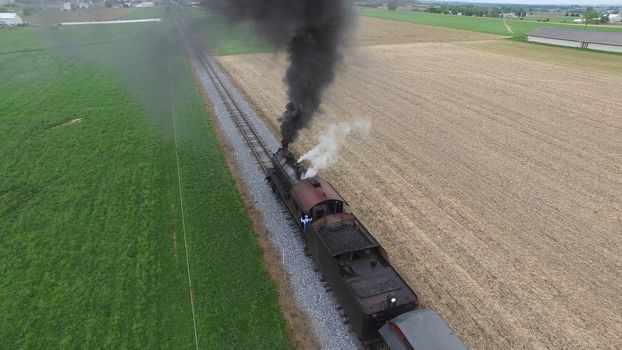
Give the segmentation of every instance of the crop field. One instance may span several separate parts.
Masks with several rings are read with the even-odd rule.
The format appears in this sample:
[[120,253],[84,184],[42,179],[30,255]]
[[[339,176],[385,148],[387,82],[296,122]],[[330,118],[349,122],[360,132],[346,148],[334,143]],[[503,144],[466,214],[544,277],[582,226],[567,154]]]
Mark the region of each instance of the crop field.
[[[335,84],[327,91],[322,112],[293,148],[300,154],[314,146],[321,130],[331,123],[358,118],[371,120],[374,129],[368,137],[352,138],[342,153],[338,165],[322,174],[333,183],[388,251],[393,262],[424,303],[440,312],[471,349],[617,349],[622,343],[622,256],[622,123],[619,93],[622,89],[622,56],[536,45],[504,40],[406,42],[425,26],[411,26],[397,44],[363,46],[349,50]],[[286,98],[282,77],[287,62],[285,56],[270,53],[222,56],[218,58],[275,132]],[[366,34],[360,34],[362,42],[376,40]],[[380,32],[369,27],[360,30],[370,33]]]
[[[526,35],[529,32],[542,27],[554,27],[558,28],[584,30],[582,25],[518,20],[505,20],[498,18],[487,18],[449,15],[409,11],[391,11],[383,9],[363,8],[358,8],[359,15],[380,18],[416,24],[435,26],[457,29],[508,36],[518,39],[523,39]],[[604,25],[588,25],[587,30],[616,31],[622,31],[622,27],[618,26]]]
[[70,11],[46,10],[41,10],[35,11],[31,16],[22,16],[23,22],[29,22],[36,25],[52,25],[64,22],[102,21],[125,19],[138,19],[163,17],[162,8],[154,7],[152,8],[101,8],[83,9]]
[[43,10],[35,11],[33,15],[29,16],[24,16],[23,19],[26,22],[31,22],[37,24],[54,24],[64,22],[98,21],[112,20],[116,20],[122,17],[143,9],[117,8],[105,8],[101,9],[83,9],[71,11]]
[[124,348],[205,349],[238,348],[292,348],[278,304],[276,287],[263,267],[261,250],[218,143],[171,22],[157,23],[53,28],[21,28],[0,33],[0,65],[3,71],[0,123],[0,331],[0,349],[95,348]]
[[357,27],[352,46],[366,46],[384,44],[418,43],[439,42],[481,41],[496,40],[503,37],[495,35],[463,30],[459,30],[405,23],[395,21],[391,21],[370,17],[359,17]]
[[185,22],[194,33],[199,41],[205,46],[210,48],[210,54],[215,55],[225,55],[264,52],[269,52],[273,51],[273,47],[268,43],[255,36],[252,28],[248,25],[230,25],[220,16],[205,8],[194,9],[190,8],[182,8],[177,11],[183,18]]
[[[501,38],[500,36],[465,30],[456,30],[391,21],[370,17],[359,17],[351,46],[363,46],[383,44],[392,44],[422,42],[445,42],[493,40]],[[209,50],[211,55],[217,56],[234,55],[250,53],[273,53],[275,49],[262,39],[254,35],[252,27],[245,25],[230,25],[219,15],[203,8],[197,9],[189,9],[185,8],[178,11],[195,34]]]
[[554,14],[540,13],[542,14],[532,15],[527,15],[526,20],[531,21],[546,21],[560,23],[568,23],[573,24],[575,19],[579,18],[580,17],[575,17],[565,16],[564,14],[558,15],[560,14]]

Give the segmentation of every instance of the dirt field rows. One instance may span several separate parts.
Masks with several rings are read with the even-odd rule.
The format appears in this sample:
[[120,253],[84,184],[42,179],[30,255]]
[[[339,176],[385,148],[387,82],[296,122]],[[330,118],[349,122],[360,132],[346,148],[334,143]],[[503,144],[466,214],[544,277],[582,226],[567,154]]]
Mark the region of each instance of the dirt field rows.
[[[622,165],[622,99],[622,75],[593,72],[585,69],[487,51],[454,43],[414,43],[362,47],[350,53],[335,85],[327,92],[322,114],[294,147],[300,153],[315,144],[314,136],[329,123],[356,118],[370,119],[374,126],[370,137],[351,140],[338,166],[324,174],[351,203],[353,209],[388,250],[396,266],[425,303],[441,313],[472,349],[613,349],[622,347]],[[286,99],[281,79],[286,62],[283,56],[263,54],[221,57],[220,61],[273,127]]]
[[444,28],[410,24],[401,22],[391,21],[369,17],[360,17],[356,27],[353,44],[363,46],[385,44],[417,43],[426,42],[447,42],[470,41],[492,40],[502,38],[496,35]]

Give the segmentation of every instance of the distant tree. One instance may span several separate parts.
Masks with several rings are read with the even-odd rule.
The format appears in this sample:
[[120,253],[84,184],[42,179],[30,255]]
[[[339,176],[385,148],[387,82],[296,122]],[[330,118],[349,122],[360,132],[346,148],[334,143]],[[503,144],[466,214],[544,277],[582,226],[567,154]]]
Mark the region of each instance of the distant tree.
[[586,9],[583,15],[585,19],[585,26],[584,30],[587,30],[587,27],[588,23],[592,23],[596,17],[597,18],[599,23],[600,21],[601,15],[599,12],[595,11],[593,7],[586,7]]
[[399,0],[389,0],[387,4],[388,10],[392,10],[392,11],[397,9],[399,5]]
[[105,0],[104,2],[104,6],[108,8],[111,8],[113,5],[114,0]]
[[30,8],[24,8],[22,11],[24,16],[29,16],[33,15],[34,11],[34,9]]
[[499,12],[498,9],[492,7],[488,9],[487,14],[488,17],[497,17],[499,16]]

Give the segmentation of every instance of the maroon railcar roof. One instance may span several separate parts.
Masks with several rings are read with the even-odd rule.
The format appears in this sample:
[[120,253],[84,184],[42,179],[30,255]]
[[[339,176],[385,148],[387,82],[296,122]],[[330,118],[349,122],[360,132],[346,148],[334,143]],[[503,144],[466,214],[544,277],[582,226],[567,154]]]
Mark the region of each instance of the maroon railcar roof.
[[320,178],[309,179],[301,180],[292,187],[292,192],[298,200],[301,206],[301,209],[305,212],[309,212],[310,209],[320,203],[331,200],[335,200],[345,202],[343,198],[339,194],[328,182]]

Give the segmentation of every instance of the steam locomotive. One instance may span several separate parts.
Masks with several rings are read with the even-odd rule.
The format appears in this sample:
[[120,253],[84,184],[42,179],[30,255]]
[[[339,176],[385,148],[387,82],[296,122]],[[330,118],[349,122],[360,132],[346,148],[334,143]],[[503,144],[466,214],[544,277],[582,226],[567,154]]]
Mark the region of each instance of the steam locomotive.
[[418,298],[390,263],[386,251],[354,215],[346,211],[347,204],[338,192],[326,181],[318,177],[301,179],[306,170],[286,147],[282,147],[272,157],[272,168],[268,169],[268,180],[273,190],[280,198],[299,227],[307,251],[315,261],[319,270],[325,278],[343,309],[351,328],[364,346],[373,347],[383,344],[392,349],[466,349],[462,343],[440,317],[434,311],[418,309]]

